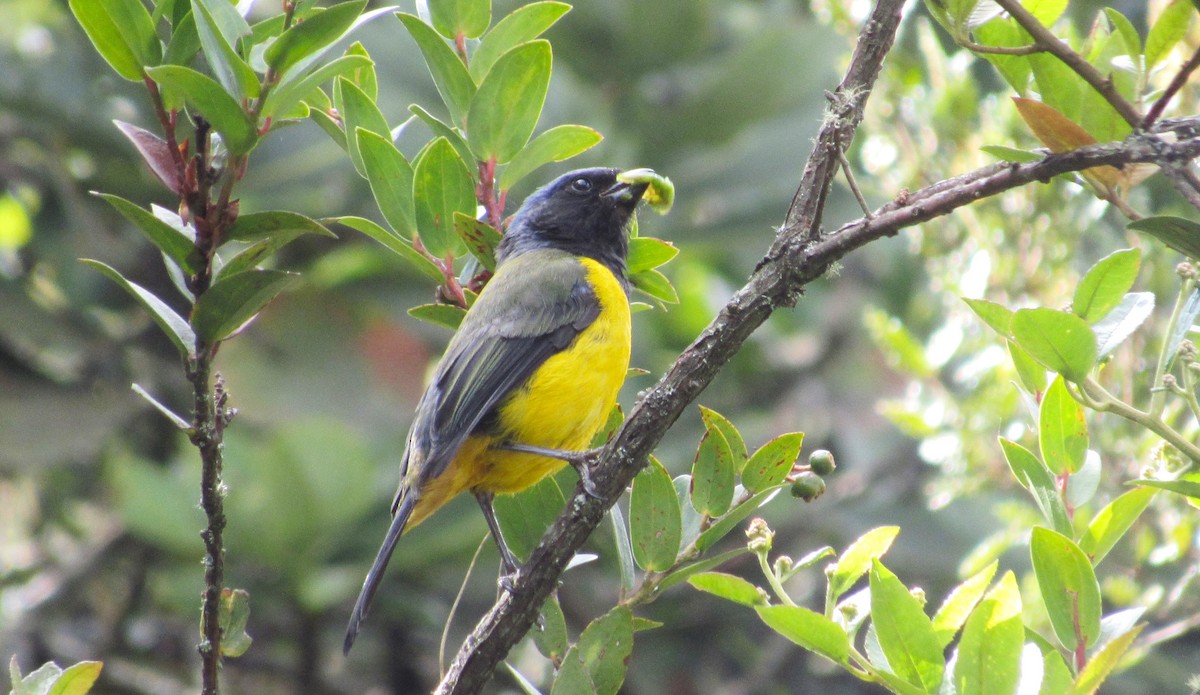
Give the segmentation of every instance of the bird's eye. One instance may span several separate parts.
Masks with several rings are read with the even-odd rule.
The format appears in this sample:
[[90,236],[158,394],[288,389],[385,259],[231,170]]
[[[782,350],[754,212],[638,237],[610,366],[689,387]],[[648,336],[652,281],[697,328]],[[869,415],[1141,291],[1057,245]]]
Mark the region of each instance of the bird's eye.
[[590,192],[593,186],[592,182],[588,178],[577,178],[571,181],[570,186],[573,191],[579,193],[585,193]]

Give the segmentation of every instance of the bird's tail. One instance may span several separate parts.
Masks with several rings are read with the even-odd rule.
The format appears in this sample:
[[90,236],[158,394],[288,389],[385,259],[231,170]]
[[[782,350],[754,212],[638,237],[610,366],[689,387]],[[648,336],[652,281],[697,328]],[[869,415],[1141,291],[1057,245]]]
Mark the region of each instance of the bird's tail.
[[367,575],[355,605],[348,625],[343,647],[344,654],[348,654],[355,640],[375,594],[398,541],[416,505],[419,495],[415,489],[410,489],[394,512],[392,521],[384,540]]

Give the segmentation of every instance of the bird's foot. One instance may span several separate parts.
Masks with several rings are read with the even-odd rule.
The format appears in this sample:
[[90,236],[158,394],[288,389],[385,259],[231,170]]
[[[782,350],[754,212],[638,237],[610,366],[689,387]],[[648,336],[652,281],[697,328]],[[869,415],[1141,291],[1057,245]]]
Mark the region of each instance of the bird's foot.
[[584,493],[594,499],[601,499],[590,473],[590,464],[598,450],[572,451],[543,447],[515,442],[507,442],[498,447],[503,449],[518,452],[536,454],[565,461],[573,467],[579,476]]

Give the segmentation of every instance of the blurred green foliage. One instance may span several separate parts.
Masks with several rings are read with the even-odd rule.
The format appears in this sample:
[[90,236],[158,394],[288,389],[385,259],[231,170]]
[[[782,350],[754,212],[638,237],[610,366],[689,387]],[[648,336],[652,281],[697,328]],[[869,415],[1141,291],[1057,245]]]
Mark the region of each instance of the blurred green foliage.
[[[199,469],[184,437],[127,386],[135,381],[180,413],[190,404],[173,347],[129,296],[76,258],[98,258],[161,296],[173,296],[158,254],[130,221],[87,191],[104,191],[144,205],[169,199],[111,119],[150,128],[154,120],[139,86],[119,79],[92,49],[63,1],[3,0],[0,9],[0,323],[0,654],[20,653],[22,662],[101,660],[107,663],[96,692],[187,691],[192,685],[202,515],[194,506]],[[1021,188],[866,248],[761,330],[704,395],[704,403],[738,423],[741,455],[803,429],[807,446],[835,450],[840,470],[812,506],[782,496],[762,511],[776,531],[775,550],[798,556],[824,545],[844,549],[831,580],[839,596],[864,579],[879,592],[856,600],[914,608],[905,584],[941,598],[962,581],[997,616],[1020,605],[1025,622],[1052,636],[1065,614],[1036,600],[1028,529],[1055,513],[998,434],[1034,458],[1040,409],[1016,386],[1036,376],[961,298],[988,300],[1007,308],[1078,306],[1090,268],[1119,248],[1142,249],[1130,287],[1158,298],[1154,316],[1105,359],[1125,397],[1144,393],[1172,299],[1180,290],[1177,253],[1125,229],[1123,218],[1073,182]],[[421,269],[352,232],[299,238],[280,252],[276,267],[301,271],[305,280],[220,351],[218,363],[240,413],[227,439],[229,583],[251,593],[251,651],[225,669],[231,692],[361,692],[378,685],[396,693],[428,689],[436,678],[438,639],[484,526],[467,500],[406,536],[360,652],[351,663],[334,656],[346,613],[384,521],[411,408],[448,331],[409,318],[408,309],[434,299]],[[859,4],[838,2],[582,1],[547,32],[555,57],[541,124],[578,123],[603,133],[604,142],[576,159],[513,182],[508,210],[550,173],[578,163],[651,167],[674,180],[678,204],[668,218],[643,216],[644,230],[682,249],[667,270],[680,304],[636,316],[634,363],[652,376],[631,376],[621,400],[627,406],[703,327],[768,246],[795,189],[802,161],[861,17]],[[925,9],[912,6],[849,157],[871,203],[995,161],[984,146],[1040,147],[1008,98],[1036,77],[998,59],[996,69],[955,46]],[[794,610],[756,616],[691,592],[673,591],[638,613],[664,626],[638,633],[624,692],[793,692],[800,681],[833,693],[863,692],[861,684],[791,645],[821,621]],[[1181,692],[1194,664],[1196,519],[1185,494],[1161,493],[1119,545],[1099,529],[1056,528],[1105,560],[1098,579],[1106,612],[1136,605],[1167,640],[1107,683],[1106,693]],[[282,129],[254,150],[254,174],[239,187],[241,211],[292,210],[310,216],[354,215],[397,226],[371,187],[313,121]],[[1147,493],[1122,487],[1148,470],[1181,465],[1160,439],[1123,420],[1089,411],[1085,447],[1099,452],[1094,493],[1074,510],[1075,519],[1133,519],[1151,502]],[[638,618],[608,613],[618,595],[619,549],[603,530],[590,543],[600,561],[570,571],[558,597],[574,646],[552,639],[568,673],[610,679],[605,661],[584,654],[603,629],[622,636]],[[417,44],[397,21],[383,17],[355,33],[376,64],[378,104],[386,126],[406,122],[410,105],[442,102]],[[721,481],[704,501],[716,515],[728,505],[720,460],[738,458],[738,447],[710,414],[695,413],[674,428],[645,477],[679,485],[705,435],[705,462]],[[1188,3],[1134,2],[1096,50],[1141,36],[1149,68],[1180,57],[1149,21]],[[461,637],[495,596],[490,570],[473,572],[449,633]],[[1159,176],[1133,190],[1132,206],[1194,218]],[[401,131],[396,148],[414,161],[423,143],[443,134],[418,117]],[[784,574],[796,602],[821,602],[818,569]],[[963,644],[978,646],[982,629],[963,611],[957,625],[939,611],[928,630],[963,629]],[[827,229],[859,215],[849,191],[839,187],[826,211]],[[1097,13],[1092,3],[1073,3],[1059,27],[1086,36]],[[670,565],[668,551],[635,543],[630,553],[646,568]],[[535,646],[523,644],[509,659],[517,671],[536,678]],[[723,571],[754,576],[753,555],[732,552]],[[1067,115],[1102,117],[1083,101],[1057,105]],[[890,660],[904,636],[880,634],[875,640]],[[1065,469],[1090,471],[1074,447]],[[896,533],[862,534],[884,523],[905,528]],[[1006,571],[985,597],[997,559]],[[495,566],[494,549],[484,549],[478,566]],[[369,126],[346,146],[362,152]],[[497,18],[519,4],[496,0]],[[236,87],[238,67],[218,73]],[[508,152],[509,142],[471,143]]]

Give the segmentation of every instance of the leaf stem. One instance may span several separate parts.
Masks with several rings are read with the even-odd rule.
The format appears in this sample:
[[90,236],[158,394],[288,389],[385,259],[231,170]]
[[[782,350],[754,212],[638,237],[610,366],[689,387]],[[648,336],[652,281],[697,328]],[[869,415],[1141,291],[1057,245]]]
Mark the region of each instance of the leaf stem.
[[1155,433],[1176,448],[1195,463],[1200,463],[1200,447],[1189,441],[1180,433],[1168,425],[1159,417],[1140,410],[1116,398],[1090,376],[1079,384],[1081,393],[1084,397],[1080,400],[1090,408],[1102,412],[1111,412],[1135,423]]
[[1178,293],[1164,332],[1164,339],[1158,357],[1154,375],[1151,385],[1151,397],[1148,412],[1156,418],[1160,418],[1165,407],[1166,390],[1163,381],[1173,355],[1167,353],[1171,348],[1170,336],[1174,335],[1188,297],[1195,285],[1195,281],[1190,278],[1185,278]]

